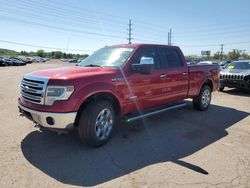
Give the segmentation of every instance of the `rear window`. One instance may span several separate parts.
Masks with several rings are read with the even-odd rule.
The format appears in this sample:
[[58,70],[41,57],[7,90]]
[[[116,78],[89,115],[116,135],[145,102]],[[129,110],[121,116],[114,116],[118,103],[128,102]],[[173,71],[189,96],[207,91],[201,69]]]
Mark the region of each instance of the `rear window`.
[[181,56],[180,58],[179,52],[175,49],[163,49],[163,55],[162,53],[163,57],[165,66],[170,68],[175,67],[181,67],[183,66]]

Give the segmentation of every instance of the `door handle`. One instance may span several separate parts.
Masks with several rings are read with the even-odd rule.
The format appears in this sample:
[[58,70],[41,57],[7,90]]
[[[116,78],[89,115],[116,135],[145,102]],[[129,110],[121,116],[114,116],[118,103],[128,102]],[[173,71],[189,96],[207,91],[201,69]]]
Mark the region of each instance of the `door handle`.
[[165,74],[161,74],[160,77],[160,79],[165,79],[166,77],[166,75]]
[[180,74],[184,75],[182,76],[187,76],[187,72],[184,72]]

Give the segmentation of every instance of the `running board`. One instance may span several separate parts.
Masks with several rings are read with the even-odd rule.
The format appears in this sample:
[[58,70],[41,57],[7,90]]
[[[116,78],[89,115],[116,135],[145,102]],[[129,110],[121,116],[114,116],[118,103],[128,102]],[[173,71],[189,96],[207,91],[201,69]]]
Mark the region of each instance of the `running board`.
[[147,117],[160,113],[174,109],[181,108],[181,107],[185,107],[187,104],[184,102],[180,103],[178,103],[170,106],[166,106],[161,108],[159,108],[149,111],[142,112],[139,114],[133,115],[135,114],[130,115],[125,117],[125,121],[127,122],[131,122]]

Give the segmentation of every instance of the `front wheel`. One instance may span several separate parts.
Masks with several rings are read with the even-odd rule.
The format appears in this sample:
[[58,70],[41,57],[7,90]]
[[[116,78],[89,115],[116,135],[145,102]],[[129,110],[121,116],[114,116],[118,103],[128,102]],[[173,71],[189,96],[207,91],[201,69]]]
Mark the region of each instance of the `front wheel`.
[[224,90],[224,86],[223,86],[220,84],[219,83],[218,91],[222,91],[221,92]]
[[99,100],[97,101],[91,101],[82,112],[80,118],[78,126],[78,133],[80,138],[82,142],[89,146],[94,147],[98,147],[106,143],[110,138],[113,130],[114,124],[115,115],[113,107],[108,101],[103,100]]
[[201,90],[199,95],[197,97],[193,98],[193,104],[194,108],[198,110],[203,111],[207,110],[210,104],[211,100],[211,89],[208,85],[204,85],[206,86],[203,86]]

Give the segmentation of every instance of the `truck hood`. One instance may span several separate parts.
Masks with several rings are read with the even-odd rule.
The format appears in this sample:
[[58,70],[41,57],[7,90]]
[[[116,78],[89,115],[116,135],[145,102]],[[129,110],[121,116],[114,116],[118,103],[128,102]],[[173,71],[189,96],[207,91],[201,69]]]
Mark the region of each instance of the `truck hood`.
[[91,67],[69,66],[71,67],[66,67],[56,68],[41,70],[30,73],[28,74],[31,75],[38,76],[47,77],[50,79],[72,79],[85,77],[90,76],[98,75],[109,74],[117,72],[117,69],[107,68]]
[[242,75],[247,76],[245,75],[250,75],[250,70],[248,69],[225,69],[221,71],[221,74],[233,74]]

